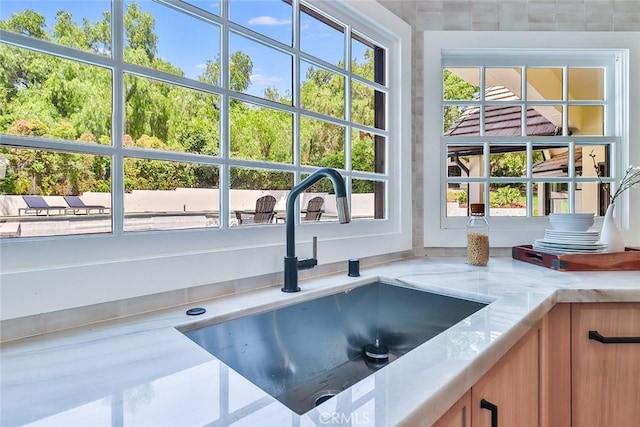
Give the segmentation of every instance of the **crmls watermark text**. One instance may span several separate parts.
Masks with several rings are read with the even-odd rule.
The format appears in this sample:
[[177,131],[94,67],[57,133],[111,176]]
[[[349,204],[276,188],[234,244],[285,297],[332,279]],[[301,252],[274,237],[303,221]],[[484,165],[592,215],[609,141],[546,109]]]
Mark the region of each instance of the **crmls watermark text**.
[[354,413],[348,414],[337,412],[321,412],[319,420],[321,424],[329,425],[333,424],[340,425],[365,425],[370,423],[369,413]]

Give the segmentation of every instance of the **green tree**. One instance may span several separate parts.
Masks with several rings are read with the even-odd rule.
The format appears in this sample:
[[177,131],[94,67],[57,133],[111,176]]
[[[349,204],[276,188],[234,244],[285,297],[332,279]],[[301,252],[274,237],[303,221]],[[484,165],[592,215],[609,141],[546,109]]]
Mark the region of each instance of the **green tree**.
[[[443,95],[445,100],[471,100],[479,92],[479,87],[473,85],[446,69],[444,69],[443,86]],[[444,112],[443,125],[443,132],[446,132],[459,118],[463,110],[458,107],[446,107]]]

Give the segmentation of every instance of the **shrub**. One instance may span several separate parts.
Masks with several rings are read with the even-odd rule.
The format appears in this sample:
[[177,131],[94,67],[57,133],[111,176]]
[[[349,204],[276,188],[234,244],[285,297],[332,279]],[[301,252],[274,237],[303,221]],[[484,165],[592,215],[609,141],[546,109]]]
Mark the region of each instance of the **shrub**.
[[499,206],[510,206],[515,203],[519,201],[521,194],[518,189],[507,186],[508,187],[502,187],[498,189],[494,196],[494,201]]

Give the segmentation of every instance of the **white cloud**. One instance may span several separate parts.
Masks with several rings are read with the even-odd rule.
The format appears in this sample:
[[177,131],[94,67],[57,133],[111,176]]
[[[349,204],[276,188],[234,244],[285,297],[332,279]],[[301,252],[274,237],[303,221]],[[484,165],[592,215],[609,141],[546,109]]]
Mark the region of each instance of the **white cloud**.
[[247,22],[251,25],[265,25],[270,26],[287,25],[291,24],[291,20],[283,19],[279,19],[274,17],[268,16],[261,16],[252,18]]
[[252,83],[259,85],[265,85],[276,84],[282,82],[283,80],[281,77],[277,76],[272,76],[260,74],[252,74],[250,77]]

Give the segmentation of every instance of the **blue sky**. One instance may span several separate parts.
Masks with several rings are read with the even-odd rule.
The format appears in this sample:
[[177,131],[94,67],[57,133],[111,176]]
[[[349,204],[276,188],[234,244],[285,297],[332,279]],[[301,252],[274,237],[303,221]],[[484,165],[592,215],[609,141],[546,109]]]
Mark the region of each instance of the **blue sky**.
[[[183,70],[186,76],[195,78],[202,72],[205,62],[217,58],[220,50],[220,32],[217,26],[181,13],[150,0],[136,0],[142,11],[152,12],[155,19],[155,31],[158,37],[158,52],[160,57]],[[292,29],[292,7],[281,0],[231,0],[229,7],[231,20],[239,24],[284,43],[290,44]],[[252,84],[248,92],[260,96],[266,87],[276,87],[281,94],[291,89],[290,62],[285,55],[239,37],[233,37],[231,51],[241,50],[249,55],[253,61]],[[57,10],[71,11],[74,21],[81,24],[83,16],[94,22],[102,19],[102,11],[109,10],[111,3],[107,0],[2,0],[0,7],[0,18],[4,19],[29,7],[45,15],[48,31],[52,30]],[[301,49],[336,65],[342,59],[343,49],[342,34],[323,23],[303,13],[301,17]],[[190,0],[191,4],[219,15],[221,2],[214,0]],[[363,52],[354,52],[359,59],[363,57]],[[134,1],[125,0],[125,5]]]

